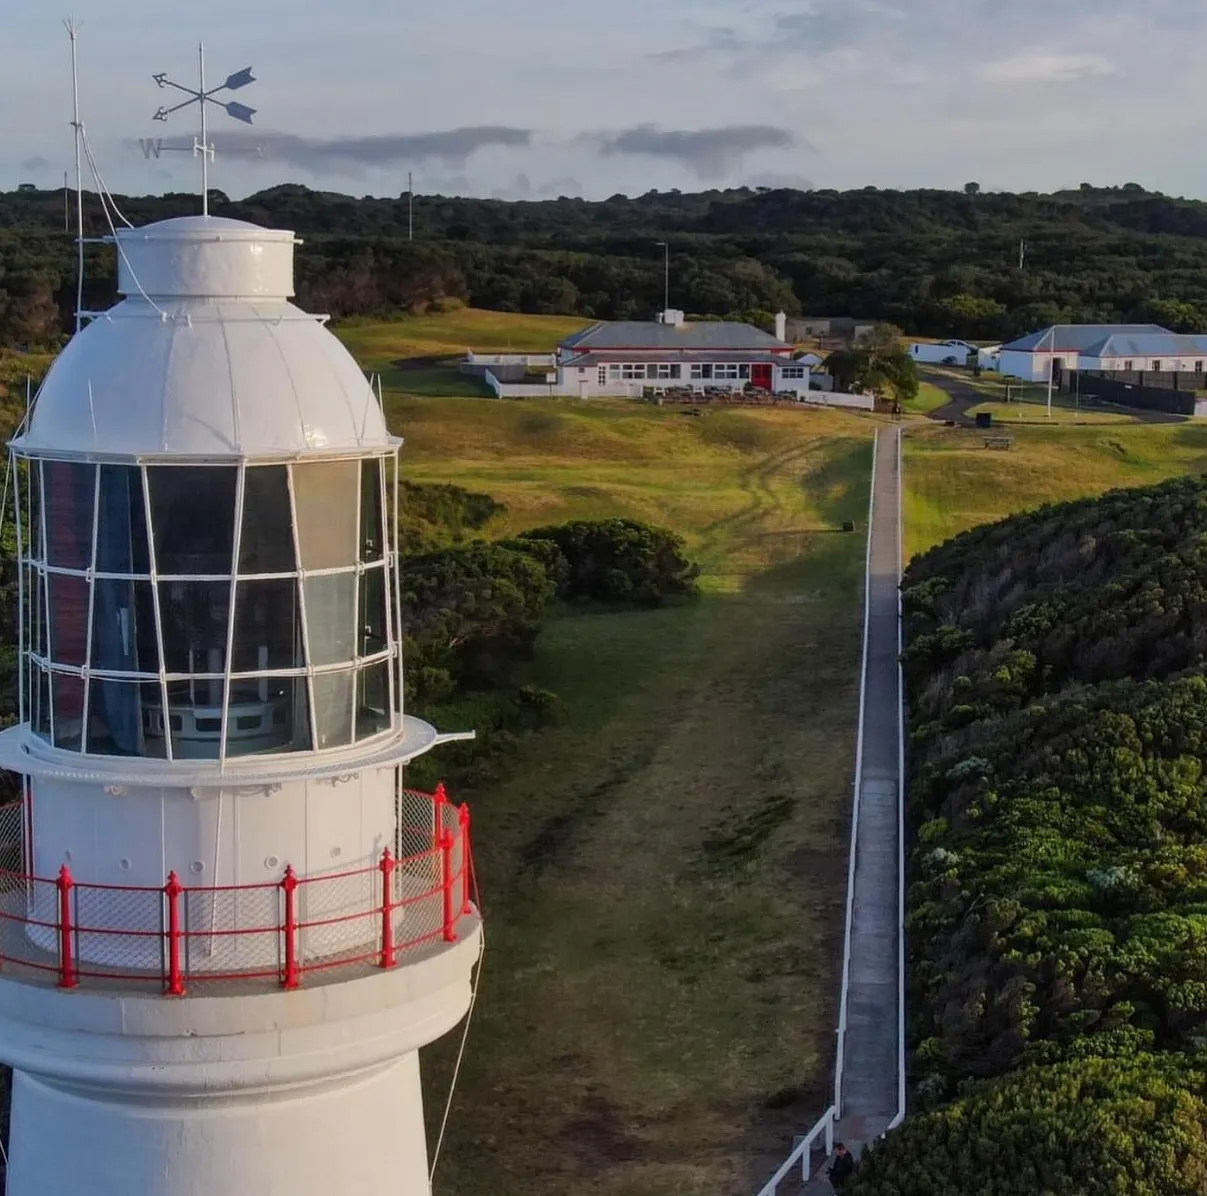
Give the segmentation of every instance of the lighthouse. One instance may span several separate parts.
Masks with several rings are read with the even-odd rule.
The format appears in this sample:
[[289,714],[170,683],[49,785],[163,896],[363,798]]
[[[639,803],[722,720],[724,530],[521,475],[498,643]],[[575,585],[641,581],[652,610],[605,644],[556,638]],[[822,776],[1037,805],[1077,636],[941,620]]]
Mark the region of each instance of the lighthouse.
[[322,320],[293,306],[295,235],[218,217],[186,217],[116,233],[120,303],[90,320],[57,358],[12,446],[19,553],[20,720],[0,735],[0,766],[22,776],[21,801],[0,811],[0,1058],[14,1068],[7,1196],[306,1196],[416,1196],[430,1192],[418,1053],[467,1015],[481,939],[465,807],[405,788],[404,766],[448,738],[404,711],[397,500],[399,446],[363,373]]

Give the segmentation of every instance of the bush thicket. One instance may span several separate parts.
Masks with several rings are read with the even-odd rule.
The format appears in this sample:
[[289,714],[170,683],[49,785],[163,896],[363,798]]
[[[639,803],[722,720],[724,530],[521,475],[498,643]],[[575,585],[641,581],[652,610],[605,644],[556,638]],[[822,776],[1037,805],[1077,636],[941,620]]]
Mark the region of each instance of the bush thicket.
[[908,943],[911,1077],[918,1116],[886,1141],[860,1169],[857,1193],[1137,1192],[1163,1196],[1207,1190],[1207,606],[1207,485],[1187,479],[1041,510],[967,533],[914,561],[903,582],[910,726]]

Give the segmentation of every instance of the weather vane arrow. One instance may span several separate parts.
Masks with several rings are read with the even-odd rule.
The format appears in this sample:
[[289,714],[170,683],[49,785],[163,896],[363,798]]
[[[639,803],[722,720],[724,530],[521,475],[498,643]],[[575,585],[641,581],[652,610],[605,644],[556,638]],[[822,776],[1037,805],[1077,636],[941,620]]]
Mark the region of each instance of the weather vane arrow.
[[152,78],[159,88],[172,88],[189,97],[172,107],[161,106],[152,116],[155,121],[166,122],[172,114],[196,104],[200,108],[201,134],[199,139],[194,138],[193,153],[202,158],[203,215],[208,216],[208,165],[216,150],[208,139],[207,107],[211,104],[224,110],[232,118],[248,125],[252,124],[256,110],[236,101],[215,98],[222,92],[235,91],[256,82],[252,69],[248,67],[231,74],[219,85],[207,90],[205,82],[204,46],[198,45],[199,85],[195,88],[173,81],[166,72],[153,74]]

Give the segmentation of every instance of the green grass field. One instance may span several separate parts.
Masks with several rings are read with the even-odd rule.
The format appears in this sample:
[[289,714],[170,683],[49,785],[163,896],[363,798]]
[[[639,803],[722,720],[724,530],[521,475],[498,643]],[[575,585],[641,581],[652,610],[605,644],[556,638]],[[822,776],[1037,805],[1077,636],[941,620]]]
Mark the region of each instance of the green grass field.
[[1187,423],[1165,425],[1094,427],[1024,425],[1011,430],[1015,446],[1009,451],[986,450],[980,432],[917,424],[906,436],[904,455],[904,511],[907,558],[974,526],[1051,502],[1090,496],[1117,487],[1151,484],[1172,476],[1207,471],[1207,425]]
[[[488,930],[481,996],[436,1183],[436,1192],[480,1196],[573,1192],[591,1196],[677,1196],[757,1189],[791,1144],[791,1136],[824,1109],[833,1045],[858,678],[860,610],[872,422],[834,411],[713,411],[700,420],[633,403],[398,401],[392,412],[412,481],[449,481],[489,492],[508,505],[493,534],[576,516],[633,515],[674,527],[704,567],[702,600],[660,611],[562,615],[542,631],[530,679],[562,696],[557,724],[524,739],[497,784],[456,795],[471,800]],[[431,1123],[442,1106],[456,1044],[454,1036],[424,1053]],[[858,534],[836,531],[847,518],[857,522]]]
[[1063,403],[1053,403],[1050,416],[1044,403],[1025,401],[987,402],[970,409],[968,414],[991,413],[995,424],[1009,426],[1021,423],[1040,424],[1119,425],[1140,423],[1144,420],[1139,414],[1116,408],[1088,407],[1076,407]]
[[912,400],[907,401],[903,406],[907,414],[926,415],[946,405],[950,400],[946,392],[932,383],[924,381],[920,383],[918,395]]
[[[560,340],[590,323],[581,317],[535,316],[462,308],[447,312],[408,316],[381,322],[352,322],[332,327],[365,369],[380,374],[388,405],[400,397],[484,397],[491,394],[483,382],[460,375],[455,365],[470,348],[480,352],[551,352]],[[419,369],[398,366],[413,359],[423,359]]]

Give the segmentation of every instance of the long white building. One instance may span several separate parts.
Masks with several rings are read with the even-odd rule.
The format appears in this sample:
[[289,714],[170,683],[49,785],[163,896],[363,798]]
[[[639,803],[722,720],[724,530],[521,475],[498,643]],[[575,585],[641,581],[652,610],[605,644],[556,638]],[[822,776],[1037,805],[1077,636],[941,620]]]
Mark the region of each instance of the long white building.
[[1063,372],[1077,369],[1131,374],[1192,372],[1203,374],[1207,365],[1207,336],[1176,334],[1158,325],[1058,325],[1033,333],[1003,346],[1000,352],[1000,372],[1029,381],[1046,381],[1050,374],[1058,379]]
[[361,371],[321,321],[292,306],[294,234],[201,216],[118,232],[120,304],[85,326],[56,361],[13,445],[20,561],[20,724],[0,734],[0,765],[23,776],[23,800],[0,813],[0,1058],[14,1068],[7,1196],[328,1196],[426,1195],[430,1191],[417,1051],[466,1015],[481,933],[470,878],[468,811],[402,787],[404,765],[446,738],[403,709],[396,498],[399,448]]

